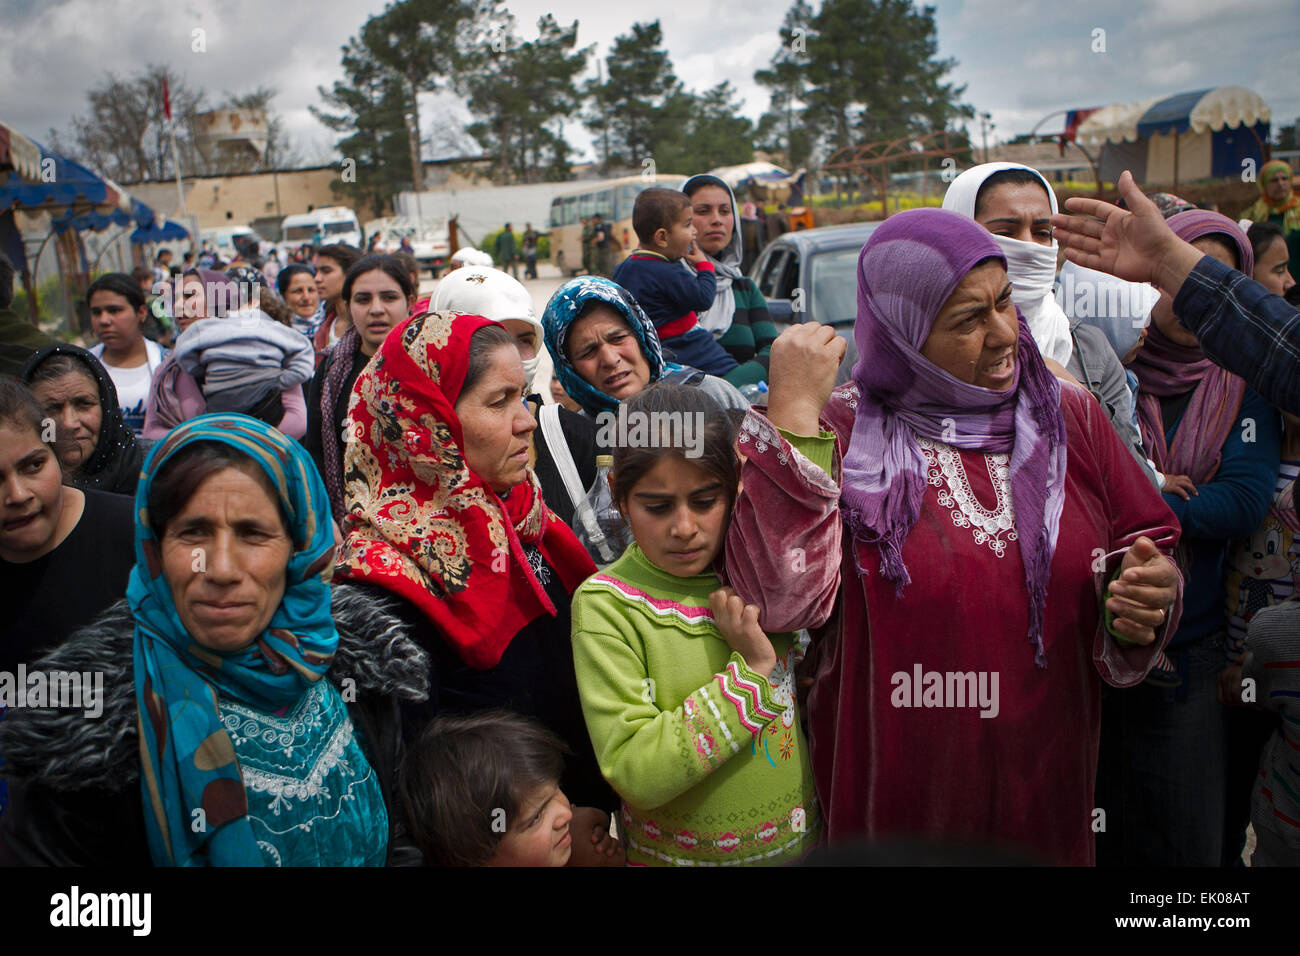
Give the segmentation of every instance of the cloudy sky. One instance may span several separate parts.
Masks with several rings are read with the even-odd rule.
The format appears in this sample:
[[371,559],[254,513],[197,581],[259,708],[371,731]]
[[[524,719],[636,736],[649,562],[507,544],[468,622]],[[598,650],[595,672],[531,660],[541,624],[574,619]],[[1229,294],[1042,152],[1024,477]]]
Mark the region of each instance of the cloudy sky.
[[[1300,4],[1288,0],[1094,0],[936,0],[939,54],[958,62],[950,78],[967,86],[965,101],[992,114],[997,139],[1028,131],[1039,119],[1056,110],[1143,99],[1214,86],[1241,85],[1255,91],[1271,106],[1274,126],[1293,123],[1300,112],[1300,87],[1295,80]],[[46,140],[50,127],[65,131],[72,116],[86,110],[86,92],[108,72],[127,77],[149,61],[170,64],[214,101],[264,84],[279,91],[274,104],[304,160],[326,162],[332,158],[332,135],[309,114],[308,106],[318,101],[317,87],[341,78],[339,48],[385,0],[44,0],[0,0],[0,19],[6,35],[0,59],[0,118],[36,139]],[[698,91],[729,78],[744,99],[746,114],[756,120],[767,104],[766,92],[752,81],[754,71],[767,65],[779,42],[778,29],[791,0],[663,0],[642,17],[659,16],[677,75]],[[583,0],[506,0],[524,39],[536,36],[536,18],[551,11],[562,24],[579,21],[579,42],[605,54],[615,36],[628,30],[635,16],[627,6]],[[591,140],[576,122],[568,128],[576,146],[587,150]],[[206,31],[206,53],[191,50],[194,29]],[[1105,30],[1105,53],[1093,52],[1094,30]]]

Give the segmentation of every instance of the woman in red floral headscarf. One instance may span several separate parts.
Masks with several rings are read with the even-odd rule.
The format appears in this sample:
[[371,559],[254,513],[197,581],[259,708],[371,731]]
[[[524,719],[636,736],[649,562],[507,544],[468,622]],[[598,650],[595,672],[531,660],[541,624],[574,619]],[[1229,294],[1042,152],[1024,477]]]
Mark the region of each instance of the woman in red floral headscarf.
[[574,850],[586,842],[586,833],[606,823],[616,800],[601,777],[583,721],[572,660],[569,613],[570,595],[596,569],[570,529],[547,508],[529,460],[529,435],[536,423],[524,402],[526,378],[514,338],[500,324],[481,317],[434,312],[409,318],[391,332],[354,386],[346,424],[344,545],[337,574],[358,586],[387,592],[394,610],[433,659],[428,703],[405,706],[404,734],[415,735],[435,714],[504,709],[538,719],[566,742],[573,753],[561,787],[575,805]]

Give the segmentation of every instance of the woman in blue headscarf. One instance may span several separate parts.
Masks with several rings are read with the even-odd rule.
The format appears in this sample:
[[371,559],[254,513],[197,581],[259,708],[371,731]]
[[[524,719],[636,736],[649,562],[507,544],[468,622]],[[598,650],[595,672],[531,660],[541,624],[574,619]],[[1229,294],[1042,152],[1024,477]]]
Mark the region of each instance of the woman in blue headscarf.
[[382,865],[392,857],[391,824],[399,817],[389,799],[399,740],[397,699],[419,700],[427,690],[427,664],[423,652],[405,638],[378,640],[396,622],[372,602],[352,592],[330,605],[335,543],[324,484],[302,447],[259,419],[233,414],[202,416],[180,425],[150,451],[136,493],[136,559],[126,596],[35,667],[104,676],[103,691],[44,707],[15,709],[0,730],[0,751],[17,786],[0,830],[0,862],[186,865]]
[[661,381],[699,386],[726,408],[748,409],[749,404],[735,387],[724,380],[696,369],[665,361],[655,326],[632,296],[617,283],[601,277],[583,276],[563,284],[548,302],[542,320],[545,342],[557,375],[566,392],[593,417],[604,411],[616,411],[620,403],[653,383]]

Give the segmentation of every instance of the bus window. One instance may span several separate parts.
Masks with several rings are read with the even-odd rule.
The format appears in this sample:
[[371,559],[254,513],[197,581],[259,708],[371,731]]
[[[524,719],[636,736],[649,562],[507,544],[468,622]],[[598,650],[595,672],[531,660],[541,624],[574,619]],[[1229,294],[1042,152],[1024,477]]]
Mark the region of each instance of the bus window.
[[626,183],[618,186],[617,209],[617,219],[631,218],[634,207],[636,197],[643,187],[637,183]]
[[553,228],[563,224],[563,199],[557,198],[552,200],[549,225]]
[[614,220],[614,206],[615,192],[613,188],[609,188],[594,194],[594,213],[599,215],[607,222]]
[[595,211],[595,193],[586,193],[578,197],[578,202],[579,216],[582,218],[590,218]]

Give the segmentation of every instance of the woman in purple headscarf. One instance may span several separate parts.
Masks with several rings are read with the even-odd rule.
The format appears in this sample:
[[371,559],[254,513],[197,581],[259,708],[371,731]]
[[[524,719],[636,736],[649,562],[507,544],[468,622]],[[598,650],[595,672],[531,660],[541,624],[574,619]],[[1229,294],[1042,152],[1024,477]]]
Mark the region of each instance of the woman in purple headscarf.
[[840,347],[829,331],[812,325],[792,328],[772,348],[771,405],[747,413],[739,444],[747,460],[727,542],[726,577],[746,601],[759,605],[764,630],[813,629],[807,728],[829,844],[910,836],[950,844],[1000,844],[1042,861],[1077,864],[1092,863],[1100,683],[1129,686],[1141,681],[1180,613],[1180,577],[1168,555],[1179,537],[1175,520],[1088,392],[1052,377],[1011,297],[1005,258],[986,230],[954,212],[931,209],[901,212],[875,231],[860,255],[855,379],[831,392]]

